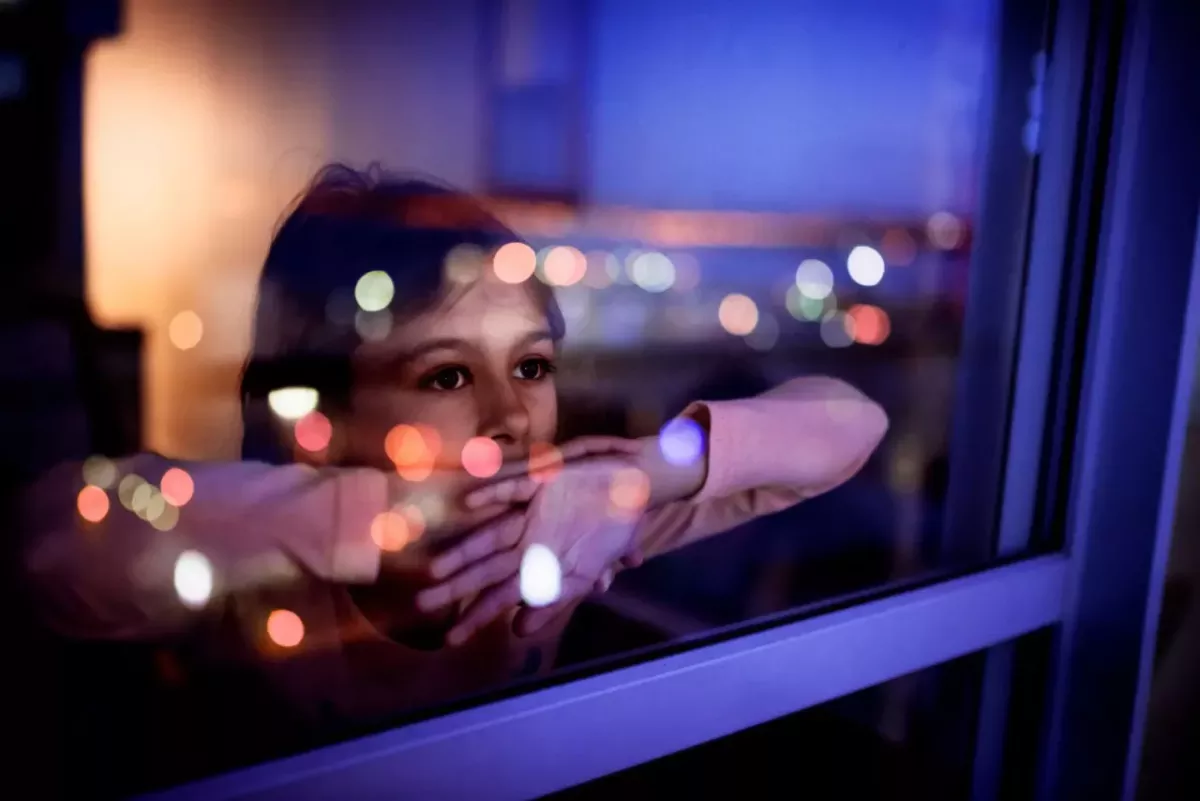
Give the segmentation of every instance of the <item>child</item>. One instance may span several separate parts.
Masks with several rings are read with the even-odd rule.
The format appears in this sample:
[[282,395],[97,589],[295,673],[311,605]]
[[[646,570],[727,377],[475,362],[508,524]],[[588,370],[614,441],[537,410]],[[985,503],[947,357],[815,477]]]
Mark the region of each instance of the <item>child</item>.
[[[886,431],[887,418],[877,405],[844,383],[828,378],[798,378],[751,399],[692,404],[679,419],[671,441],[592,438],[552,446],[557,425],[556,356],[565,327],[549,287],[531,276],[530,254],[508,230],[467,197],[429,184],[331,166],[321,173],[277,232],[262,275],[253,359],[245,375],[245,462],[181,464],[195,487],[173,530],[163,533],[115,505],[101,522],[89,526],[67,502],[83,486],[78,466],[62,465],[31,490],[27,565],[48,624],[62,635],[83,639],[148,641],[200,632],[211,662],[252,666],[281,704],[313,724],[386,718],[397,711],[447,700],[552,667],[558,638],[578,600],[610,581],[613,571],[835,488],[861,468]],[[333,436],[318,456],[306,455],[265,408],[268,390],[294,385],[316,388]],[[522,604],[521,565],[535,543],[554,555],[563,574],[559,595],[542,608]],[[387,271],[394,292],[376,292],[354,320],[337,314],[336,304],[371,270]],[[177,596],[181,554],[199,552],[213,579],[207,599]],[[278,609],[299,617],[303,639],[286,647],[270,640],[269,621]],[[171,463],[148,453],[120,461],[119,471],[157,482]]]

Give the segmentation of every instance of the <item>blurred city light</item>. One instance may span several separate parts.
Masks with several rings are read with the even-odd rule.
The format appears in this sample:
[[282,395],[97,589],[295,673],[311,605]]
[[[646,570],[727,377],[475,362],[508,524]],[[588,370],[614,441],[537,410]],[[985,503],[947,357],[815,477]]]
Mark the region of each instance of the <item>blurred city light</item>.
[[494,255],[492,260],[494,273],[503,282],[513,284],[519,284],[533,276],[538,262],[536,254],[530,246],[521,242],[511,242],[500,247]]
[[300,644],[304,637],[305,631],[301,618],[294,612],[284,609],[276,609],[269,614],[266,626],[268,636],[276,645],[286,648],[294,647]]
[[165,499],[171,504],[178,507],[186,505],[194,495],[194,483],[190,474],[180,467],[172,467],[165,472],[160,482],[161,492]]
[[736,293],[727,295],[723,298],[718,309],[718,318],[721,325],[729,334],[740,336],[744,336],[752,332],[758,323],[759,317],[758,308],[752,299],[743,294]]
[[309,387],[286,387],[271,391],[268,395],[268,405],[272,412],[280,418],[287,421],[295,421],[300,419],[317,408],[319,401],[319,394],[316,389]]
[[943,250],[952,250],[961,244],[964,234],[964,226],[957,216],[945,211],[940,211],[931,215],[927,221],[926,230],[929,241],[937,248]]
[[110,508],[110,502],[106,492],[101,487],[93,485],[87,485],[79,493],[77,497],[77,509],[80,516],[85,520],[92,523],[98,523],[106,517]]
[[85,460],[82,467],[82,476],[85,482],[103,489],[109,489],[116,483],[118,475],[117,467],[112,460],[100,455],[94,455]]
[[568,246],[553,247],[546,255],[543,265],[543,272],[546,282],[554,286],[567,287],[577,283],[584,278],[587,271],[587,261],[585,256],[576,248]]
[[557,601],[562,593],[562,569],[556,554],[545,545],[534,543],[527,548],[522,556],[519,572],[519,588],[521,597],[525,604],[532,607],[541,607],[549,605]]
[[360,309],[366,312],[375,312],[380,311],[388,307],[394,298],[395,287],[392,279],[387,273],[381,270],[374,270],[363,275],[356,284],[354,292],[355,299]]
[[659,450],[665,460],[670,464],[676,466],[686,466],[694,464],[704,456],[704,433],[702,427],[694,420],[684,417],[671,419],[659,432],[658,441]]
[[198,314],[190,310],[178,312],[171,320],[168,327],[168,338],[175,347],[181,350],[189,350],[197,346],[203,337],[204,328],[203,323]]
[[318,411],[312,411],[297,421],[294,426],[294,435],[297,445],[308,452],[317,453],[323,451],[329,446],[332,436],[332,423],[325,415]]
[[848,329],[852,329],[853,325],[852,320],[848,325],[846,315],[840,311],[830,311],[822,319],[820,329],[821,340],[830,348],[840,348],[850,346],[853,342],[853,336]]
[[477,478],[489,478],[498,471],[502,463],[502,455],[499,445],[489,437],[473,437],[466,442],[462,451],[462,464],[465,471]]
[[647,292],[656,293],[664,292],[674,284],[676,275],[675,266],[667,256],[658,252],[644,252],[638,254],[631,263],[630,276],[636,285]]
[[214,579],[212,566],[208,558],[198,551],[188,550],[180,554],[175,563],[173,576],[176,593],[185,606],[192,608],[202,608],[209,601],[213,587]]
[[832,270],[822,261],[815,259],[806,259],[800,263],[796,271],[795,284],[803,296],[816,300],[822,300],[832,292],[834,285],[834,278]]
[[885,265],[882,255],[872,247],[860,245],[851,250],[847,259],[847,266],[851,279],[863,286],[875,286],[882,280],[885,270]]

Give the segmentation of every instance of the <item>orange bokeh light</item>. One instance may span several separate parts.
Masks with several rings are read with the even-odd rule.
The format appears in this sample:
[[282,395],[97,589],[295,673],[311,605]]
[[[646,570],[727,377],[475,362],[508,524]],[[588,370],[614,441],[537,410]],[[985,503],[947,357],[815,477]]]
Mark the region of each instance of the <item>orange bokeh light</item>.
[[370,531],[372,541],[382,550],[390,552],[400,551],[410,540],[410,526],[405,516],[395,511],[389,511],[377,515],[372,521]]
[[721,325],[729,334],[744,336],[749,334],[756,328],[759,318],[759,314],[757,306],[753,300],[744,294],[729,294],[721,301],[718,311],[718,317]]
[[619,470],[614,474],[610,488],[610,500],[614,510],[623,514],[630,514],[640,512],[647,505],[650,495],[650,484],[649,477],[640,469],[631,467]]
[[324,450],[329,446],[332,436],[332,424],[326,416],[317,410],[309,413],[296,422],[294,429],[295,440],[300,447],[309,452],[318,453]]
[[203,336],[203,323],[198,314],[190,310],[180,312],[173,317],[168,326],[168,336],[172,344],[181,350],[189,350],[198,345]]
[[284,609],[276,609],[269,614],[266,625],[267,633],[272,642],[281,647],[291,648],[300,644],[305,634],[305,627],[300,617],[294,612]]
[[477,478],[487,478],[497,474],[502,462],[502,455],[499,445],[489,437],[475,437],[468,440],[465,444],[462,451],[462,460],[463,468],[471,475]]
[[88,485],[81,490],[77,497],[77,509],[82,518],[93,523],[98,523],[106,517],[110,507],[110,501],[105,491],[98,486]]
[[511,242],[500,247],[493,256],[493,269],[497,278],[506,283],[518,284],[528,279],[534,274],[537,260],[536,254],[530,246],[521,242]]
[[547,483],[556,478],[563,468],[564,460],[561,451],[550,443],[536,442],[531,446],[529,460],[529,474],[534,481],[540,483]]
[[442,447],[441,439],[436,430],[429,427],[401,424],[392,428],[385,437],[384,446],[385,452],[396,468],[399,475],[406,480],[417,482],[422,481],[431,475]]
[[884,343],[890,334],[890,319],[886,312],[877,306],[866,304],[859,304],[850,308],[846,315],[846,330],[855,342],[867,345],[878,345]]
[[162,495],[168,502],[177,507],[182,507],[190,501],[194,493],[194,482],[191,476],[182,468],[172,467],[165,472],[160,483]]
[[570,286],[582,280],[587,270],[587,261],[585,256],[577,249],[567,246],[560,246],[552,249],[546,256],[544,263],[544,272],[547,282],[556,286]]

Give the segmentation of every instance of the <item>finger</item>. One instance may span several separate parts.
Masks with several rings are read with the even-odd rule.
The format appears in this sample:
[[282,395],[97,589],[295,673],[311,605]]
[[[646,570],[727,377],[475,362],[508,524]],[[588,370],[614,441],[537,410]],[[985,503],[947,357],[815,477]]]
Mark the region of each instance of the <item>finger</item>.
[[564,461],[570,461],[579,459],[589,456],[605,454],[638,454],[642,448],[642,444],[639,440],[615,437],[597,436],[587,436],[574,439],[562,445],[559,450]]
[[423,611],[434,611],[478,593],[491,586],[502,582],[517,575],[520,569],[521,553],[515,550],[508,550],[479,562],[460,572],[448,581],[426,589],[416,594],[417,607]]
[[502,504],[510,506],[515,504],[528,503],[532,499],[538,488],[539,484],[526,474],[497,482],[473,491],[466,496],[463,504],[469,508],[477,508],[493,504]]
[[518,543],[524,530],[524,517],[519,513],[512,514],[488,525],[469,535],[465,539],[437,556],[429,564],[429,574],[436,579],[442,579],[450,576],[470,565],[510,549]]
[[596,581],[594,584],[594,591],[601,593],[607,591],[611,585],[614,579],[614,572],[612,568],[607,568]]
[[472,634],[486,626],[506,612],[517,607],[520,603],[521,599],[518,579],[514,577],[509,580],[490,588],[470,604],[459,621],[447,634],[446,643],[453,647],[463,644]]
[[640,548],[635,548],[621,558],[620,563],[623,567],[630,568],[635,568],[644,564],[645,559],[644,554]]

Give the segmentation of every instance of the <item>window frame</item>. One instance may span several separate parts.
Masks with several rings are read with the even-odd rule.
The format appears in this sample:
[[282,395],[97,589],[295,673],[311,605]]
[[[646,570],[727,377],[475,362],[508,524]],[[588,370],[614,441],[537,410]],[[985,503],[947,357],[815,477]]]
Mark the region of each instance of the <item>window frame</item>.
[[[525,798],[560,790],[1052,626],[1057,636],[1041,755],[1040,798],[1057,800],[1132,798],[1153,643],[1200,331],[1200,242],[1197,238],[1200,176],[1176,169],[1171,158],[1194,141],[1200,106],[1186,79],[1200,63],[1166,3],[1156,0],[1063,1],[1057,4],[1028,267],[1000,535],[1001,547],[1022,551],[1045,504],[1046,462],[1055,447],[1061,455],[1063,552],[1024,559],[913,589],[884,588],[872,599],[829,612],[210,779],[150,796],[162,799],[393,797]],[[975,798],[993,797],[1002,761],[992,746],[1005,721],[983,715],[976,749]],[[1080,365],[1076,380],[1065,385],[1073,422],[1066,432],[1048,415],[1056,365]],[[1000,657],[986,671],[983,709],[1002,709],[1012,678]],[[1140,492],[1105,492],[1131,470],[1138,476]],[[1180,265],[1138,281],[1148,253],[1156,264]],[[1078,211],[1099,191],[1098,218]],[[1094,35],[1109,36],[1116,50],[1093,49]],[[1089,84],[1088,77],[1118,81],[1115,92]],[[1099,119],[1112,119],[1111,140],[1104,129],[1087,134]],[[1128,308],[1153,309],[1154,314],[1128,315]],[[1089,279],[1069,284],[1073,269]]]

